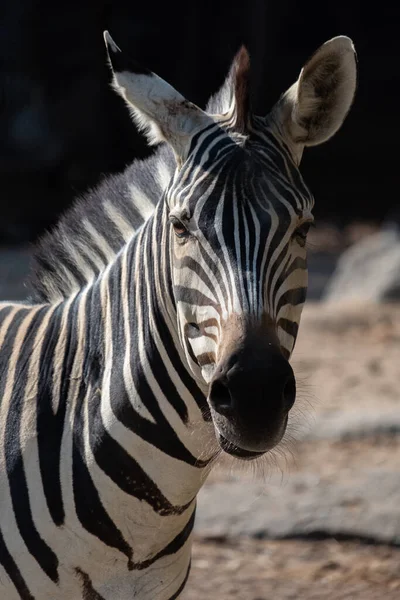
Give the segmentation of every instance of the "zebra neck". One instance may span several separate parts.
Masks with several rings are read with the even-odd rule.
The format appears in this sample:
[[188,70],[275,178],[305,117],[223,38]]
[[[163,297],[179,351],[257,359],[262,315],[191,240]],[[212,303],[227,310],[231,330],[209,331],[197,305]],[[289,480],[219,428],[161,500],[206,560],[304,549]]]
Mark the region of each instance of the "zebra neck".
[[[121,253],[99,281],[99,303],[101,307],[103,371],[100,385],[102,421],[97,426],[107,428],[110,435],[124,449],[131,473],[136,472],[131,460],[139,464],[141,472],[157,469],[149,476],[161,483],[160,489],[177,510],[192,500],[203,483],[206,469],[213,454],[214,432],[212,424],[203,417],[206,412],[206,399],[190,373],[177,337],[176,324],[176,313],[172,296],[167,233],[162,229],[161,206]],[[106,439],[104,432],[96,431],[98,439]],[[110,448],[110,460],[115,461],[116,452]],[[160,463],[165,466],[160,474]]]

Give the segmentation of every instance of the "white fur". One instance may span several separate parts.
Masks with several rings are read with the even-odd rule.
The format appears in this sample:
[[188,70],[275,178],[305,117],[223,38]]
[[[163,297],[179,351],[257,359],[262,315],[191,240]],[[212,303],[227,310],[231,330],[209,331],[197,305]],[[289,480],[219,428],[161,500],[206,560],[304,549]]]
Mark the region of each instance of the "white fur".
[[153,145],[165,141],[171,145],[179,162],[183,162],[186,158],[193,135],[213,121],[201,109],[185,100],[172,86],[153,73],[148,75],[125,71],[121,72],[114,72],[114,88],[125,100],[138,127],[144,131],[149,143]]

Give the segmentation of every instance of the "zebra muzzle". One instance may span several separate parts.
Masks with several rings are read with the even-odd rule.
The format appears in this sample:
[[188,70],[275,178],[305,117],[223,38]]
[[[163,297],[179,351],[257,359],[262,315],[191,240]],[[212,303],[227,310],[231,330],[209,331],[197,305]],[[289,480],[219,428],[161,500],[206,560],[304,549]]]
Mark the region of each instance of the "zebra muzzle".
[[249,453],[258,455],[271,449],[280,442],[285,432],[288,421],[288,414],[295,401],[296,393],[296,383],[292,368],[277,346],[268,343],[251,348],[245,341],[241,346],[224,358],[217,368],[210,386],[208,399],[214,423],[219,435],[221,447],[229,453],[246,459],[253,456],[240,456],[241,453]]

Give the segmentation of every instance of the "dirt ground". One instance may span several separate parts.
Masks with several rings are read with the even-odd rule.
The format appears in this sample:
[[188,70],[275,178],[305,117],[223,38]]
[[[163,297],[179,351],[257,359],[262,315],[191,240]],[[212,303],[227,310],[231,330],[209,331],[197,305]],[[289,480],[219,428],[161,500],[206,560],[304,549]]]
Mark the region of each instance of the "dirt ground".
[[236,542],[212,542],[199,539],[195,545],[191,575],[186,596],[187,600],[209,599],[226,600],[233,598],[239,600],[354,600],[398,600],[400,596],[400,549],[326,540],[322,541],[298,541],[294,540],[276,541],[240,540]]
[[[374,306],[327,307],[315,304],[306,308],[293,363],[299,378],[299,405],[292,430],[300,440],[293,444],[280,465],[284,479],[289,479],[292,473],[313,473],[322,480],[332,482],[366,468],[377,469],[390,466],[397,471],[400,460],[400,433],[394,426],[393,415],[397,415],[400,424],[400,307],[396,305]],[[194,547],[192,570],[185,596],[186,600],[199,600],[204,598],[250,600],[400,600],[400,546],[361,542],[356,539],[338,540],[328,536],[323,539],[294,539],[278,540],[223,536],[208,539],[197,535]],[[232,465],[221,465],[210,477],[208,484],[231,477]]]

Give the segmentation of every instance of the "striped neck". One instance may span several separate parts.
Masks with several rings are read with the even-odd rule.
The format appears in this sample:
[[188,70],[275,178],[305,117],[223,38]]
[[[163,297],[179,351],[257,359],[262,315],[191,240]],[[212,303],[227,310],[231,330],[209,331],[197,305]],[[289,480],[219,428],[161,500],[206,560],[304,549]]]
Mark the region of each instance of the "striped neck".
[[[215,452],[216,442],[214,428],[209,418],[209,412],[205,394],[193,379],[178,337],[175,306],[172,291],[169,234],[163,201],[159,202],[154,214],[125,247],[92,288],[91,304],[101,306],[100,316],[102,368],[100,385],[102,422],[97,424],[100,429],[107,428],[112,437],[121,441],[126,453],[140,464],[141,457],[156,469],[153,479],[161,483],[160,488],[167,490],[164,496],[169,498],[174,511],[193,499],[204,481],[205,469]],[[159,472],[160,463],[167,464],[163,472]],[[97,432],[99,439],[105,439],[103,432]],[[150,454],[154,457],[152,461],[147,460]]]

